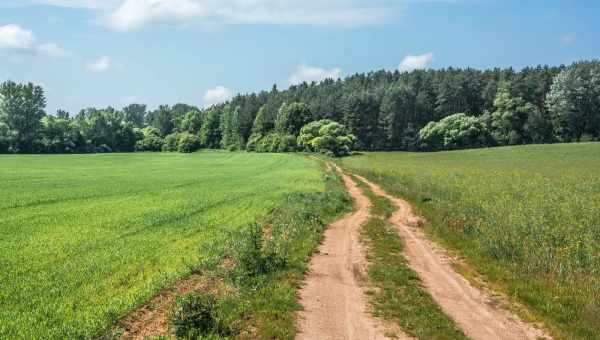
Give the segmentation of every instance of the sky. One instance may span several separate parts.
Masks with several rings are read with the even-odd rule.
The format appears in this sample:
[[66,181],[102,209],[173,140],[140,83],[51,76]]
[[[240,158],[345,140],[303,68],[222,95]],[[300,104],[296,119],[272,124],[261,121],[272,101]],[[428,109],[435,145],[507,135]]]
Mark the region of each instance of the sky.
[[407,71],[426,68],[463,67],[486,68],[568,64],[578,60],[600,58],[600,1],[593,0],[248,0],[0,0],[0,81],[32,82],[43,86],[46,92],[49,114],[60,108],[75,113],[86,107],[122,107],[133,102],[145,103],[151,108],[164,104],[183,102],[202,107],[225,101],[237,93],[246,93],[269,89],[275,84],[281,89],[303,81],[315,81],[382,69]]

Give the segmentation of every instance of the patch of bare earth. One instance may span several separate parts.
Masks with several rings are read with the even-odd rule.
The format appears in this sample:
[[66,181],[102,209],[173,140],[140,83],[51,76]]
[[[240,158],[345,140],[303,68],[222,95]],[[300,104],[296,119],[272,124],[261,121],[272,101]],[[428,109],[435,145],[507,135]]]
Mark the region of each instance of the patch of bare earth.
[[298,314],[298,323],[299,331],[296,338],[301,340],[308,339],[387,339],[386,334],[391,331],[399,338],[397,330],[391,330],[377,320],[368,312],[367,303],[361,285],[361,281],[366,269],[366,262],[359,238],[360,227],[370,218],[369,208],[371,204],[369,200],[349,177],[342,174],[344,182],[349,193],[356,202],[356,211],[331,224],[324,233],[324,240],[318,251],[313,257],[310,264],[310,269],[303,287],[300,292],[300,303],[303,308]]
[[425,288],[446,314],[453,318],[459,327],[472,339],[552,339],[544,331],[524,322],[516,315],[503,308],[504,302],[484,287],[476,287],[455,271],[450,257],[444,249],[426,237],[422,230],[417,227],[423,223],[422,219],[414,215],[410,205],[405,201],[388,194],[377,185],[360,176],[355,176],[367,184],[375,194],[388,199],[399,208],[390,219],[405,242],[405,254],[410,266],[419,276],[423,282]]
[[168,324],[168,312],[172,304],[176,297],[195,291],[204,291],[213,285],[205,277],[194,274],[163,290],[148,302],[130,313],[125,317],[119,321],[113,330],[113,334],[120,334],[121,339],[143,339],[161,336],[170,336]]

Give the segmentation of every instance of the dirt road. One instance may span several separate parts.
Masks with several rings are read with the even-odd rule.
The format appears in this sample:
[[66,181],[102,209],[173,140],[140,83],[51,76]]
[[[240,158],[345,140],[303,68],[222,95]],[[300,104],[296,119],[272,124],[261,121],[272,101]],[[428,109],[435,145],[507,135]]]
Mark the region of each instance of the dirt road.
[[317,254],[313,256],[305,284],[300,293],[300,302],[303,308],[298,317],[299,333],[296,339],[324,339],[359,339],[363,340],[372,339],[386,339],[384,327],[368,313],[360,283],[361,277],[365,270],[365,262],[359,239],[359,231],[361,226],[370,217],[369,213],[370,201],[349,177],[344,174],[343,179],[349,193],[356,201],[356,211],[330,225],[324,235],[324,241]]
[[355,176],[368,184],[372,191],[377,195],[385,197],[394,203],[398,208],[390,220],[396,227],[405,244],[405,254],[410,266],[419,276],[423,282],[426,289],[447,315],[453,318],[466,335],[473,339],[526,339],[551,338],[538,329],[521,321],[518,317],[499,306],[498,299],[493,299],[488,291],[476,288],[453,269],[450,259],[443,249],[429,240],[417,226],[420,219],[414,215],[409,204],[403,200],[399,199],[388,194],[377,185],[359,176]]

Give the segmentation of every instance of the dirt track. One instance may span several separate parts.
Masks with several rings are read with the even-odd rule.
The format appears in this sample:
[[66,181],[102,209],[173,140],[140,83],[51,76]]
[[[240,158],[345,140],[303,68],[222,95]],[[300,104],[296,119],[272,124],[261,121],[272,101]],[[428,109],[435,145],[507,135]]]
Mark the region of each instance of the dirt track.
[[410,205],[405,201],[389,195],[377,185],[359,176],[355,176],[368,184],[372,191],[377,195],[385,197],[394,203],[398,208],[390,220],[396,227],[405,244],[405,254],[410,266],[419,276],[423,282],[426,289],[447,315],[453,318],[466,335],[473,339],[527,339],[550,338],[540,330],[521,321],[518,317],[499,306],[498,299],[493,299],[487,291],[476,288],[452,268],[451,260],[443,249],[428,239],[418,227],[420,219],[413,214]]
[[313,256],[310,266],[310,270],[303,288],[300,293],[300,302],[303,308],[298,317],[299,333],[296,339],[363,339],[386,339],[384,327],[368,313],[360,284],[360,280],[365,270],[365,262],[359,239],[360,226],[368,220],[369,214],[370,201],[349,177],[344,174],[343,179],[349,193],[356,201],[356,211],[331,224],[325,232],[324,241],[317,254]]

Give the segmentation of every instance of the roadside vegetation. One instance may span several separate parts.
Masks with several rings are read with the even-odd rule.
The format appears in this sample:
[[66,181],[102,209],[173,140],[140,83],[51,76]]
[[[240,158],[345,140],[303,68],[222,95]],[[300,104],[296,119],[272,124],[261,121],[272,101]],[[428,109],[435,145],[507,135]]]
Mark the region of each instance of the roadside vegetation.
[[355,177],[355,181],[371,201],[371,212],[372,216],[362,228],[361,237],[366,246],[368,265],[369,288],[367,292],[375,315],[383,318],[389,322],[399,326],[404,332],[420,339],[468,339],[450,318],[446,315],[427,292],[423,289],[422,282],[414,271],[410,269],[407,262],[402,253],[403,249],[403,242],[398,233],[388,220],[396,208],[388,199],[374,194],[367,185]]
[[[190,155],[161,153],[33,156],[22,155],[0,156],[0,268],[0,338],[91,338],[102,333],[128,312],[180,278],[198,270],[201,261],[215,254],[210,252],[225,245],[253,256],[233,258],[265,261],[266,269],[251,262],[238,266],[231,276],[244,285],[236,286],[234,298],[244,302],[242,311],[252,311],[245,320],[259,326],[264,318],[280,321],[272,332],[277,334],[284,327],[291,334],[293,329],[288,311],[295,307],[294,282],[302,272],[305,260],[318,240],[320,229],[326,221],[348,205],[338,190],[326,183],[316,163],[301,156],[212,152],[202,152]],[[273,240],[266,255],[257,256],[251,242],[261,234],[251,233],[253,223],[270,226]],[[271,269],[271,254],[277,269]]]
[[395,195],[409,199],[428,220],[427,232],[461,255],[494,286],[534,312],[526,317],[545,322],[558,338],[594,339],[600,337],[600,299],[600,214],[600,190],[597,169],[600,165],[600,144],[594,143],[542,145],[431,153],[371,153],[345,158],[340,161],[344,168],[373,180]]
[[325,175],[326,191],[290,195],[266,217],[227,237],[226,241],[209,245],[210,250],[201,252],[210,256],[201,258],[199,271],[202,275],[220,278],[225,286],[217,294],[196,292],[180,297],[173,307],[170,317],[172,332],[180,338],[217,337],[228,337],[252,339],[294,339],[296,332],[295,312],[300,308],[297,302],[297,291],[307,269],[310,257],[320,242],[324,227],[330,222],[351,207],[351,202],[340,179],[333,172]]

